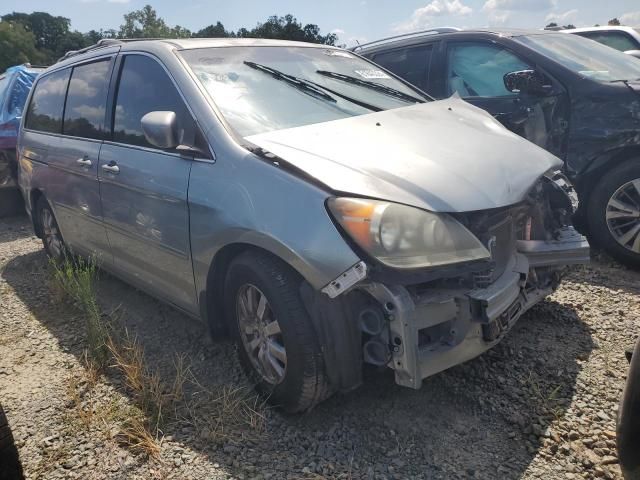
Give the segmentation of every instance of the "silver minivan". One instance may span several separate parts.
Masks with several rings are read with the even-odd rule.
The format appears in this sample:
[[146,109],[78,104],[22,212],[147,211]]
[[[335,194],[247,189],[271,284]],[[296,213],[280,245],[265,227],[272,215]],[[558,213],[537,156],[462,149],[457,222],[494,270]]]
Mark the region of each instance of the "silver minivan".
[[236,339],[241,362],[259,391],[290,412],[307,410],[334,392],[352,390],[361,383],[363,363],[393,368],[397,384],[419,389],[424,378],[477,356],[499,342],[524,312],[556,288],[565,265],[589,261],[589,245],[570,223],[576,200],[559,170],[559,159],[504,129],[491,115],[456,98],[437,101],[360,56],[334,47],[257,39],[191,39],[187,40],[105,41],[79,52],[71,52],[41,75],[31,93],[18,142],[19,182],[36,232],[51,257],[73,254],[98,257],[102,269],[208,323],[215,334],[230,333]]

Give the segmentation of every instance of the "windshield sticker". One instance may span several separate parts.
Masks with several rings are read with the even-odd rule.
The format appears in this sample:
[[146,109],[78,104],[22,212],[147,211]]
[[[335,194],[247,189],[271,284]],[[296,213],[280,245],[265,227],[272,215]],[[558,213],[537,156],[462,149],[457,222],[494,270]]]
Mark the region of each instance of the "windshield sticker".
[[345,51],[337,50],[332,50],[326,49],[328,50],[324,50],[324,54],[330,56],[347,58],[352,59],[356,58],[353,55]]
[[365,79],[390,79],[390,76],[384,72],[380,70],[374,69],[369,69],[367,70],[355,70],[354,72]]

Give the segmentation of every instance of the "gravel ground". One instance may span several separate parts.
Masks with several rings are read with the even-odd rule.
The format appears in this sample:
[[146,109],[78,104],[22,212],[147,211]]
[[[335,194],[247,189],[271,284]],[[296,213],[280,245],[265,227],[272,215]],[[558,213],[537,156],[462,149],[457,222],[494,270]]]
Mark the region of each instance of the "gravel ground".
[[[479,358],[428,379],[419,392],[396,386],[390,371],[368,369],[364,386],[352,394],[334,397],[306,415],[288,416],[271,409],[265,411],[264,429],[247,426],[230,428],[224,435],[214,434],[210,425],[178,419],[164,426],[159,458],[150,458],[119,443],[115,435],[105,435],[102,426],[80,426],[73,392],[87,396],[82,358],[85,345],[83,321],[77,310],[52,295],[45,256],[25,217],[0,221],[0,394],[16,439],[27,478],[198,478],[276,479],[297,478],[438,479],[483,478],[621,478],[615,452],[615,416],[627,369],[624,350],[640,331],[640,275],[597,255],[590,266],[573,269],[557,292],[523,317],[500,345]],[[99,280],[99,298],[106,312],[118,306],[123,323],[143,342],[147,362],[162,376],[170,377],[176,353],[184,356],[201,388],[245,387],[232,344],[211,341],[204,326],[104,273]],[[89,401],[124,408],[133,401],[117,375],[105,374],[91,391]],[[209,402],[190,402],[197,418],[209,418]],[[186,396],[191,401],[197,392],[191,390]]]

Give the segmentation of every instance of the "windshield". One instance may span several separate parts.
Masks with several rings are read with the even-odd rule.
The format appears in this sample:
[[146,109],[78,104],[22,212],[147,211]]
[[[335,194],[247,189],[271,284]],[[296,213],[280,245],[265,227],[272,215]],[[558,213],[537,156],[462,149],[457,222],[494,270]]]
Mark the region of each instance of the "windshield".
[[187,50],[180,52],[206,90],[231,126],[243,137],[265,132],[334,120],[411,105],[428,100],[398,80],[385,73],[373,64],[346,51],[327,48],[307,47],[221,47]]
[[594,41],[575,35],[563,33],[547,34],[521,36],[514,38],[541,54],[551,58],[566,67],[583,76],[600,82],[631,81],[640,79],[640,63],[637,59]]

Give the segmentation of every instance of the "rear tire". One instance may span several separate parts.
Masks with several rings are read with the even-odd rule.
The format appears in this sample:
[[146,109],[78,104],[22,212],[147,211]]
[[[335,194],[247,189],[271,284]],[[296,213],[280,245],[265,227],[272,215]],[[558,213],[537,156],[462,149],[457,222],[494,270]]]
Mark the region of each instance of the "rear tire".
[[330,395],[323,357],[313,325],[300,297],[299,288],[302,280],[298,274],[280,260],[264,253],[249,251],[240,255],[230,263],[225,282],[225,310],[231,333],[236,339],[240,360],[245,372],[259,393],[267,398],[269,402],[289,412],[299,412],[308,410]]
[[58,262],[63,261],[67,253],[67,251],[54,214],[48,202],[44,196],[40,196],[37,201],[36,206],[36,217],[42,233],[42,240],[45,251],[50,258]]
[[635,268],[640,268],[640,159],[633,159],[618,166],[606,174],[598,183],[588,202],[588,217],[590,236],[593,242],[623,264]]
[[0,480],[16,480],[24,478],[17,449],[15,445],[14,440],[8,421],[1,404],[0,405]]

